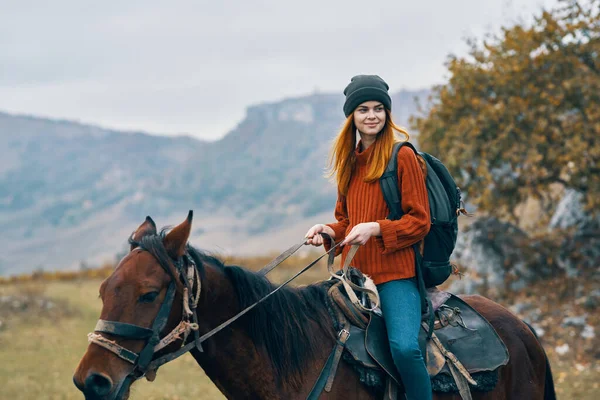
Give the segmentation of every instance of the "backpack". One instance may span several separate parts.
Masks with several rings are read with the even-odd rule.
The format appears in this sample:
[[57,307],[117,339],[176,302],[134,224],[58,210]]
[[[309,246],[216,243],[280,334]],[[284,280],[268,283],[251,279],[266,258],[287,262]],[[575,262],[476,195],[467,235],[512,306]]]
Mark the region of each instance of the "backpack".
[[397,177],[397,154],[402,146],[408,146],[419,156],[425,160],[427,168],[426,184],[430,206],[431,220],[431,229],[424,239],[424,249],[422,257],[417,244],[413,245],[415,252],[417,278],[420,286],[424,284],[425,288],[436,286],[447,280],[453,270],[450,259],[455,246],[458,233],[458,213],[466,213],[461,206],[461,192],[447,169],[440,160],[427,153],[417,151],[410,142],[399,142],[394,145],[392,156],[385,171],[380,180],[383,195],[390,211],[387,219],[394,220],[400,219],[403,215]]

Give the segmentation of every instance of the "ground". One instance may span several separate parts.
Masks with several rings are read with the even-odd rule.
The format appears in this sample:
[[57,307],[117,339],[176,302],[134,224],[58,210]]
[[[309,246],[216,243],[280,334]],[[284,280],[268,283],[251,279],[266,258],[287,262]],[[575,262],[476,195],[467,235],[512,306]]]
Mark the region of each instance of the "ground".
[[[0,384],[0,399],[81,399],[82,395],[72,384],[72,375],[87,346],[87,333],[92,330],[97,320],[101,305],[98,294],[101,278],[88,277],[66,281],[39,278],[18,283],[5,283],[0,285]],[[578,399],[596,399],[600,386],[600,346],[597,338],[581,338],[583,326],[561,326],[566,316],[587,315],[586,324],[598,329],[598,312],[582,302],[575,292],[589,292],[598,287],[596,282],[569,283],[562,278],[544,282],[504,300],[507,306],[522,304],[517,311],[544,331],[542,340],[549,355],[554,374],[558,398],[563,400]],[[131,399],[219,399],[223,397],[190,356],[186,355],[160,369],[155,382],[140,381],[133,386]],[[280,272],[275,271],[274,280],[280,281],[307,263],[308,259],[297,259]],[[323,265],[311,272],[302,282],[327,278]],[[252,262],[234,261],[239,264],[255,267],[266,264],[266,260],[256,259]],[[564,352],[566,344],[570,350]]]

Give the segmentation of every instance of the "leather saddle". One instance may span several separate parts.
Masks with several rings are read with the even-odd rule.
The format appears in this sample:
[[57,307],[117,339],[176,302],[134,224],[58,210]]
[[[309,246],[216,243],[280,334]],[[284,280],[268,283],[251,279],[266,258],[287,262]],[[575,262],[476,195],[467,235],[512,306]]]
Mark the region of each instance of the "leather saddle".
[[[507,348],[490,323],[474,309],[461,299],[452,294],[434,289],[429,291],[429,296],[432,301],[435,314],[434,334],[445,349],[454,354],[470,374],[491,372],[508,363],[509,357]],[[350,357],[346,356],[344,358],[360,368],[386,374],[400,387],[404,386],[396,369],[391,355],[384,318],[380,313],[371,312],[366,325],[356,318],[357,311],[354,310],[350,319],[350,334],[344,346]],[[437,377],[452,381],[452,372],[446,357],[428,336],[424,326],[419,333],[419,342],[426,361],[427,368],[432,381]],[[352,308],[350,304],[343,305],[339,295],[331,296],[336,291],[330,290],[330,296],[347,317]],[[486,390],[485,385],[481,385],[477,390]]]
[[[509,357],[507,348],[488,321],[458,297],[452,295],[443,305],[458,311],[462,319],[462,323],[436,324],[435,333],[444,347],[454,354],[471,374],[486,371],[494,371],[499,367],[507,364]],[[402,384],[391,355],[384,319],[379,315],[373,312],[366,330],[352,325],[350,329],[350,335],[346,343],[346,349],[356,362],[367,368],[382,370],[394,380],[398,385]],[[445,358],[430,340],[426,340],[427,335],[424,329],[420,330],[420,342],[426,342],[426,348],[425,353],[428,372],[432,378],[440,374],[447,374],[450,378],[451,374]]]

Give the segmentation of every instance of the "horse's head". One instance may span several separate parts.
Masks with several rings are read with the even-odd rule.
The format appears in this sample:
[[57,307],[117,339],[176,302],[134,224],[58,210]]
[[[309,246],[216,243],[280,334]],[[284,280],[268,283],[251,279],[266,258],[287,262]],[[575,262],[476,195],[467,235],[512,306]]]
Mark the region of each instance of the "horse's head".
[[[132,235],[130,252],[123,258],[113,272],[100,286],[100,297],[103,303],[100,319],[94,333],[89,334],[90,344],[79,364],[73,378],[74,383],[84,394],[87,400],[120,400],[128,398],[130,384],[143,375],[152,381],[156,371],[148,368],[158,351],[168,351],[193,325],[190,314],[184,310],[190,303],[182,301],[196,285],[199,294],[200,281],[194,265],[184,256],[191,228],[192,211],[187,219],[165,235],[158,235],[154,221],[149,216]],[[178,331],[164,339],[176,326]]]

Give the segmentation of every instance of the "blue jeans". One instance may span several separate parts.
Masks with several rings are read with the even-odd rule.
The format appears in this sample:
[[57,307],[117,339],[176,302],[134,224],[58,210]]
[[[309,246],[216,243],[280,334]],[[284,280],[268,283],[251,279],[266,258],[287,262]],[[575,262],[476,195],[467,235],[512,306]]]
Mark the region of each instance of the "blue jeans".
[[387,282],[377,286],[379,293],[393,359],[400,374],[406,390],[406,396],[408,400],[430,400],[432,396],[431,382],[418,343],[418,334],[420,329],[421,315],[421,306],[419,293],[415,279],[404,279]]

